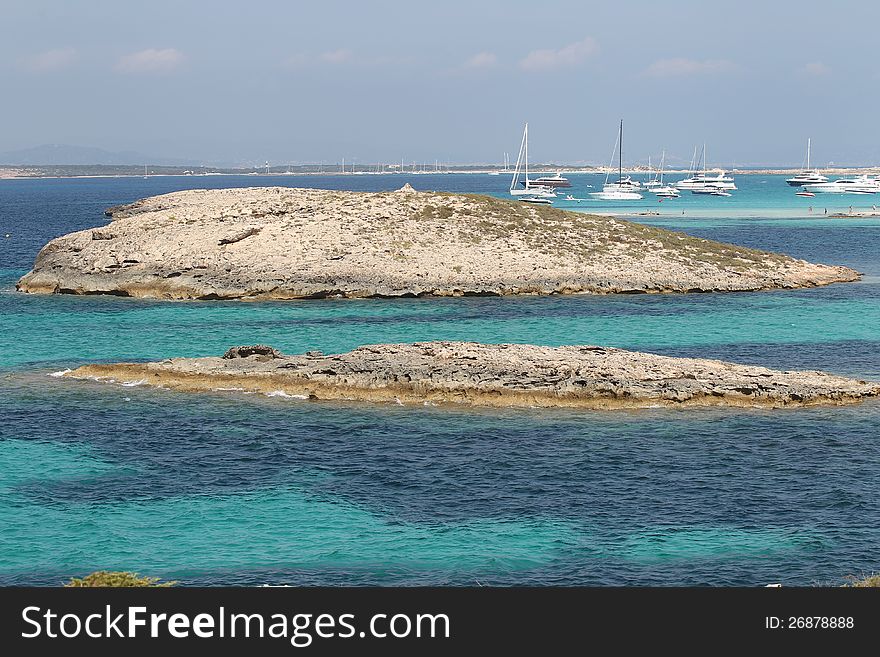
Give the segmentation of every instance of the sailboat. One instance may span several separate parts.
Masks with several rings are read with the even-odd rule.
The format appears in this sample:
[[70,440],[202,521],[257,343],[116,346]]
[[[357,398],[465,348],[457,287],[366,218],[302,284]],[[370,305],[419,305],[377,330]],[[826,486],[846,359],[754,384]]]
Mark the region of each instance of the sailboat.
[[[649,155],[648,160],[648,165],[647,178],[644,187],[649,190],[653,190],[654,188],[662,186],[662,182],[658,179],[662,173],[654,171],[652,165],[651,158]],[[661,168],[662,166],[662,155],[661,157]]]
[[[727,190],[737,190],[733,177],[727,175],[722,169],[713,175],[708,172],[706,162],[706,146],[704,142],[700,156],[701,170],[696,160],[696,147],[694,161],[692,159],[691,176],[676,183],[677,189],[685,189],[697,194],[710,194]],[[728,195],[719,193],[713,195]]]
[[[534,202],[535,198],[548,199],[557,197],[552,188],[549,189],[541,186],[534,186],[528,176],[528,123],[526,123],[524,129],[521,145],[516,165],[509,189],[509,193],[513,196],[518,196],[525,197],[520,200]],[[521,169],[524,180],[520,181]],[[521,183],[522,188],[518,187]]]
[[652,182],[656,182],[658,184],[650,190],[659,198],[679,198],[680,195],[677,189],[673,186],[668,184],[664,184],[663,180],[665,160],[665,149],[662,153],[659,174]]
[[509,160],[508,153],[504,151],[504,158],[503,169],[499,170],[490,171],[488,175],[496,176],[509,172]]
[[808,139],[805,168],[799,173],[792,178],[786,179],[786,183],[791,186],[798,187],[808,184],[815,184],[827,182],[827,177],[822,175],[816,170],[810,168],[811,146],[811,138]]
[[[618,180],[614,183],[609,183],[608,178],[610,171],[606,174],[606,179],[601,192],[596,192],[590,193],[590,196],[602,200],[638,200],[643,198],[641,194],[637,191],[639,184],[635,182],[628,176],[625,179],[622,174],[622,141],[623,121],[621,118],[619,132],[614,151],[618,153]],[[612,163],[613,165],[614,152],[612,155]]]

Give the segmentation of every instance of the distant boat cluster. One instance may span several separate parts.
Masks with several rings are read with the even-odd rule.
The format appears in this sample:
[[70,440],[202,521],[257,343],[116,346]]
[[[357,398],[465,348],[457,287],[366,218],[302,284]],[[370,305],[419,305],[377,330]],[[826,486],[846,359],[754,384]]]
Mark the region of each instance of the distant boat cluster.
[[880,175],[870,175],[864,174],[856,177],[846,178],[841,178],[831,181],[817,170],[810,167],[811,149],[811,139],[808,139],[805,166],[798,174],[786,180],[788,185],[802,189],[795,193],[799,196],[806,196],[811,197],[818,193],[849,194],[856,194],[860,195],[880,193]]
[[[733,177],[723,170],[709,170],[706,163],[706,144],[699,151],[695,148],[687,177],[674,183],[664,182],[665,150],[661,155],[659,170],[653,171],[649,162],[648,181],[642,182],[623,174],[623,121],[621,120],[610,164],[602,190],[590,193],[592,199],[607,201],[631,201],[643,199],[646,194],[652,194],[661,200],[679,198],[682,191],[689,191],[694,194],[729,198],[737,188]],[[811,139],[808,139],[805,164],[801,171],[785,181],[788,185],[799,188],[797,196],[812,197],[820,193],[845,194],[880,194],[880,174],[838,178],[832,181],[811,166]],[[552,204],[559,188],[571,187],[571,183],[559,172],[552,176],[529,178],[528,143],[528,123],[524,129],[519,153],[508,193],[521,201],[538,204]],[[494,171],[489,175],[498,175],[509,170],[506,152],[503,171]],[[611,178],[615,158],[618,163],[616,180]],[[576,199],[569,194],[564,199],[581,201],[586,199]]]
[[[732,196],[730,192],[737,189],[733,178],[724,171],[708,171],[706,164],[706,148],[704,143],[698,159],[696,147],[691,163],[688,177],[673,184],[664,182],[665,151],[661,154],[660,169],[654,172],[649,165],[648,180],[644,183],[623,175],[623,121],[621,120],[611,162],[602,190],[590,193],[592,199],[607,201],[627,201],[644,199],[644,194],[652,194],[660,200],[679,198],[681,191],[689,191],[693,194],[701,194],[726,197]],[[530,178],[528,171],[528,124],[526,123],[516,164],[508,193],[522,201],[537,204],[552,204],[557,189],[571,187],[571,183],[558,172],[553,176]],[[616,181],[609,179],[615,157],[618,163],[618,173]],[[565,200],[583,200],[567,195]],[[505,170],[507,170],[507,159],[505,153]],[[498,175],[499,171],[491,174]]]

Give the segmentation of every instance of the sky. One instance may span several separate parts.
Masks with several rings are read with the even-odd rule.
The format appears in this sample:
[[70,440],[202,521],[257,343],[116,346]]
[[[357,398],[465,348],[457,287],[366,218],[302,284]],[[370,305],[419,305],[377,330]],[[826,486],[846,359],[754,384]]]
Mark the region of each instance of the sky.
[[801,165],[808,136],[813,138],[813,164],[880,165],[880,61],[875,40],[880,24],[880,3],[846,0],[831,3],[802,0],[555,2],[472,0],[338,2],[152,0],[148,2],[0,0],[0,152],[56,143],[144,153],[208,163],[249,163],[390,162],[500,162],[507,151],[515,161],[524,122],[529,121],[531,162],[604,164],[610,160],[619,119],[624,119],[624,163],[641,163],[665,149],[672,164],[689,162],[695,145],[705,142],[710,166]]

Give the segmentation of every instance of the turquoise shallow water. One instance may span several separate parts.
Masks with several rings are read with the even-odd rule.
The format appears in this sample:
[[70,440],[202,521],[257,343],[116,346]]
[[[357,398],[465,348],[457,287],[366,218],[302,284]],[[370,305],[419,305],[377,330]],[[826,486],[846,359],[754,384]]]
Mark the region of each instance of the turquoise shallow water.
[[[561,344],[598,343],[672,354],[723,358],[786,368],[818,368],[880,380],[880,223],[873,219],[841,220],[803,217],[799,199],[776,178],[740,177],[735,207],[685,205],[685,213],[639,219],[708,237],[855,267],[866,274],[861,283],[798,291],[713,295],[322,301],[298,303],[163,303],[100,297],[39,297],[15,293],[12,286],[51,236],[103,223],[103,207],[186,186],[255,184],[264,178],[0,181],[0,232],[13,235],[0,243],[0,410],[0,584],[49,583],[101,567],[130,568],[191,583],[430,584],[738,584],[831,582],[877,568],[876,546],[880,540],[878,404],[784,411],[647,409],[639,412],[496,411],[333,404],[227,394],[201,395],[60,380],[46,375],[83,362],[217,353],[236,343],[266,342],[290,352],[317,349],[333,352],[372,342],[453,339]],[[399,187],[400,175],[281,179],[274,183],[377,189]],[[416,186],[499,193],[496,176],[411,176]]]

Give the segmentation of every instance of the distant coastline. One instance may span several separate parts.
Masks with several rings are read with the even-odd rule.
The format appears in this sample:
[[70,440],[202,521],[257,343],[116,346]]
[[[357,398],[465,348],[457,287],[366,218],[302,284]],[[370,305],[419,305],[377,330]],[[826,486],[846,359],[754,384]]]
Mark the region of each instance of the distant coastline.
[[[377,164],[354,166],[352,170],[340,171],[340,165],[313,165],[287,166],[244,168],[198,167],[155,165],[146,164],[146,177],[178,176],[197,177],[248,175],[258,177],[277,178],[286,176],[317,175],[325,176],[404,175],[489,174],[512,175],[513,171],[505,171],[495,166],[483,164],[467,165],[444,165],[436,170],[433,166],[424,170],[405,167],[402,172],[399,166],[377,171]],[[30,165],[0,164],[0,179],[57,178],[90,178],[145,177],[144,165]],[[536,164],[529,171],[536,174],[561,172],[571,173],[604,174],[609,170],[607,166],[595,166],[548,164]],[[737,168],[723,169],[739,175],[794,175],[800,168],[787,168]],[[878,172],[878,167],[835,167],[820,169],[824,174],[842,176]],[[644,166],[624,168],[625,174],[644,175],[653,171]],[[688,169],[665,169],[665,175],[686,175],[690,173]],[[720,167],[711,171],[721,171]]]

